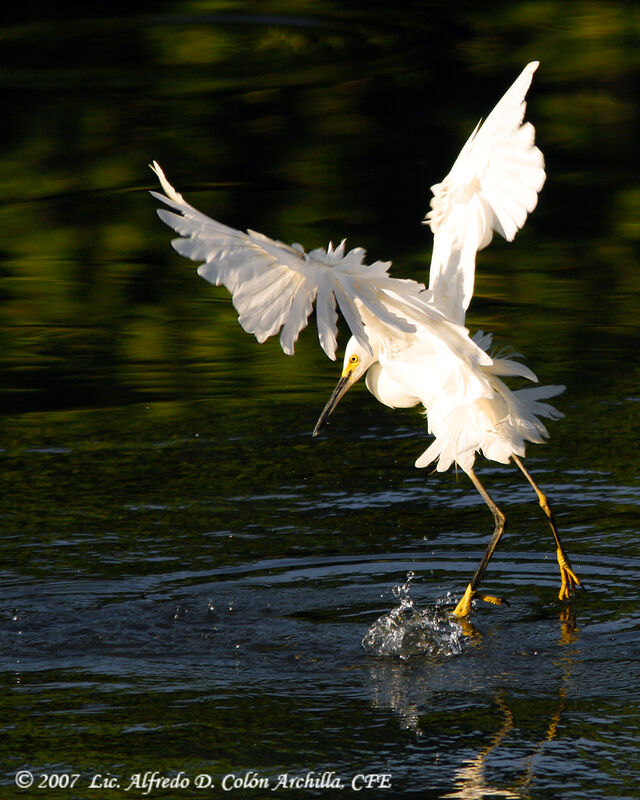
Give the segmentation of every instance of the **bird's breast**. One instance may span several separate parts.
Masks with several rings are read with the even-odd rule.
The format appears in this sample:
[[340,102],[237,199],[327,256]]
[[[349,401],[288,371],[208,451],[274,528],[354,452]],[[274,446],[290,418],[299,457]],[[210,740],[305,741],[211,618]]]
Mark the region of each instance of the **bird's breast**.
[[394,378],[390,372],[382,367],[380,363],[376,362],[369,369],[366,376],[366,385],[370,392],[382,403],[392,408],[404,408],[414,406],[421,402],[419,397],[415,395],[409,387]]

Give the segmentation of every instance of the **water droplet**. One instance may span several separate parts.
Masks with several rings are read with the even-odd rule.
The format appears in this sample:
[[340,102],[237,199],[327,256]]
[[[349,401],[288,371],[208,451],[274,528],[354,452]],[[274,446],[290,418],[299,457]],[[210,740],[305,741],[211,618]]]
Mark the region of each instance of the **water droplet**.
[[363,646],[369,655],[379,657],[394,656],[405,660],[415,655],[440,656],[450,656],[462,653],[462,628],[452,617],[442,602],[438,601],[435,608],[423,610],[417,607],[410,595],[410,583],[416,575],[412,572],[408,572],[406,583],[392,588],[393,596],[399,599],[399,606],[377,619],[369,628],[362,641]]

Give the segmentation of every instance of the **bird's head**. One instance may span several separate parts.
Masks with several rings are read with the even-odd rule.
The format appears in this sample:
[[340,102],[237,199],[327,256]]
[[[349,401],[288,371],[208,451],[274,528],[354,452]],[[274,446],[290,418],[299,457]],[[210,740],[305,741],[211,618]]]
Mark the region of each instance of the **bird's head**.
[[374,362],[376,358],[352,336],[346,348],[341,376],[332,394],[324,408],[317,422],[312,435],[317,436],[319,430],[335,408],[340,400],[352,385],[360,379]]

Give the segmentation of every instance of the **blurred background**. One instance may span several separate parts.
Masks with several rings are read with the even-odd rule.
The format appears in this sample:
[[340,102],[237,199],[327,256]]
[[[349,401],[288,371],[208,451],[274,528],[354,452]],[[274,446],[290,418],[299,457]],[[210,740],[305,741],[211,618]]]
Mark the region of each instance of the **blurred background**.
[[146,165],[154,157],[192,202],[228,224],[314,247],[343,239],[367,249],[370,259],[394,259],[394,275],[425,279],[431,243],[430,231],[419,223],[429,204],[429,186],[442,178],[476,121],[489,110],[528,60],[541,60],[529,99],[529,112],[547,161],[549,177],[537,210],[513,247],[500,242],[481,255],[471,326],[491,326],[499,338],[522,350],[545,380],[566,382],[585,392],[604,374],[623,392],[636,377],[640,187],[637,167],[639,20],[635,2],[583,2],[461,3],[401,3],[259,2],[229,2],[173,2],[82,7],[31,3],[5,12],[0,38],[1,84],[5,113],[0,154],[2,307],[2,409],[4,413],[201,397],[220,390],[220,362],[241,358],[247,381],[276,381],[284,391],[309,391],[309,375],[325,369],[313,341],[294,366],[270,345],[259,356],[251,339],[237,329],[223,289],[214,293],[168,248],[168,235],[153,214],[154,201],[143,192],[155,182]]

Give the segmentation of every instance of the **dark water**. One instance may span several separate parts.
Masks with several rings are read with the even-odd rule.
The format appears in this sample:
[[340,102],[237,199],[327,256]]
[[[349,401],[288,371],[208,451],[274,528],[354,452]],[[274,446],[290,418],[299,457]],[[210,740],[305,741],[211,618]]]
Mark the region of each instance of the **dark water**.
[[[185,3],[168,2],[134,14],[130,7],[13,9],[0,33],[0,79],[6,116],[0,135],[0,360],[2,536],[0,639],[2,658],[2,797],[297,797],[334,796],[461,798],[630,798],[640,796],[640,597],[638,392],[640,210],[637,15],[632,3],[550,4],[425,4]],[[513,245],[498,242],[481,255],[469,323],[521,351],[544,382],[567,384],[547,446],[531,448],[527,463],[548,494],[576,570],[588,591],[562,604],[550,536],[528,485],[510,468],[483,461],[478,472],[507,514],[510,526],[486,576],[484,587],[509,599],[510,607],[478,606],[465,627],[446,615],[475,569],[491,529],[491,515],[462,474],[429,474],[411,466],[426,445],[421,415],[381,408],[361,386],[345,399],[321,438],[309,435],[338,374],[307,331],[290,359],[272,342],[261,347],[239,329],[224,291],[211,289],[168,246],[170,235],[155,216],[148,162],[155,157],[187,198],[228,223],[313,247],[347,236],[375,258],[394,258],[395,274],[424,278],[431,239],[419,222],[428,205],[428,186],[443,177],[466,135],[528,60],[541,59],[528,106],[550,173],[539,207]],[[370,634],[368,652],[361,641],[380,616],[390,626]],[[32,788],[16,788],[16,773],[32,772]],[[151,786],[145,772],[181,785]]]

